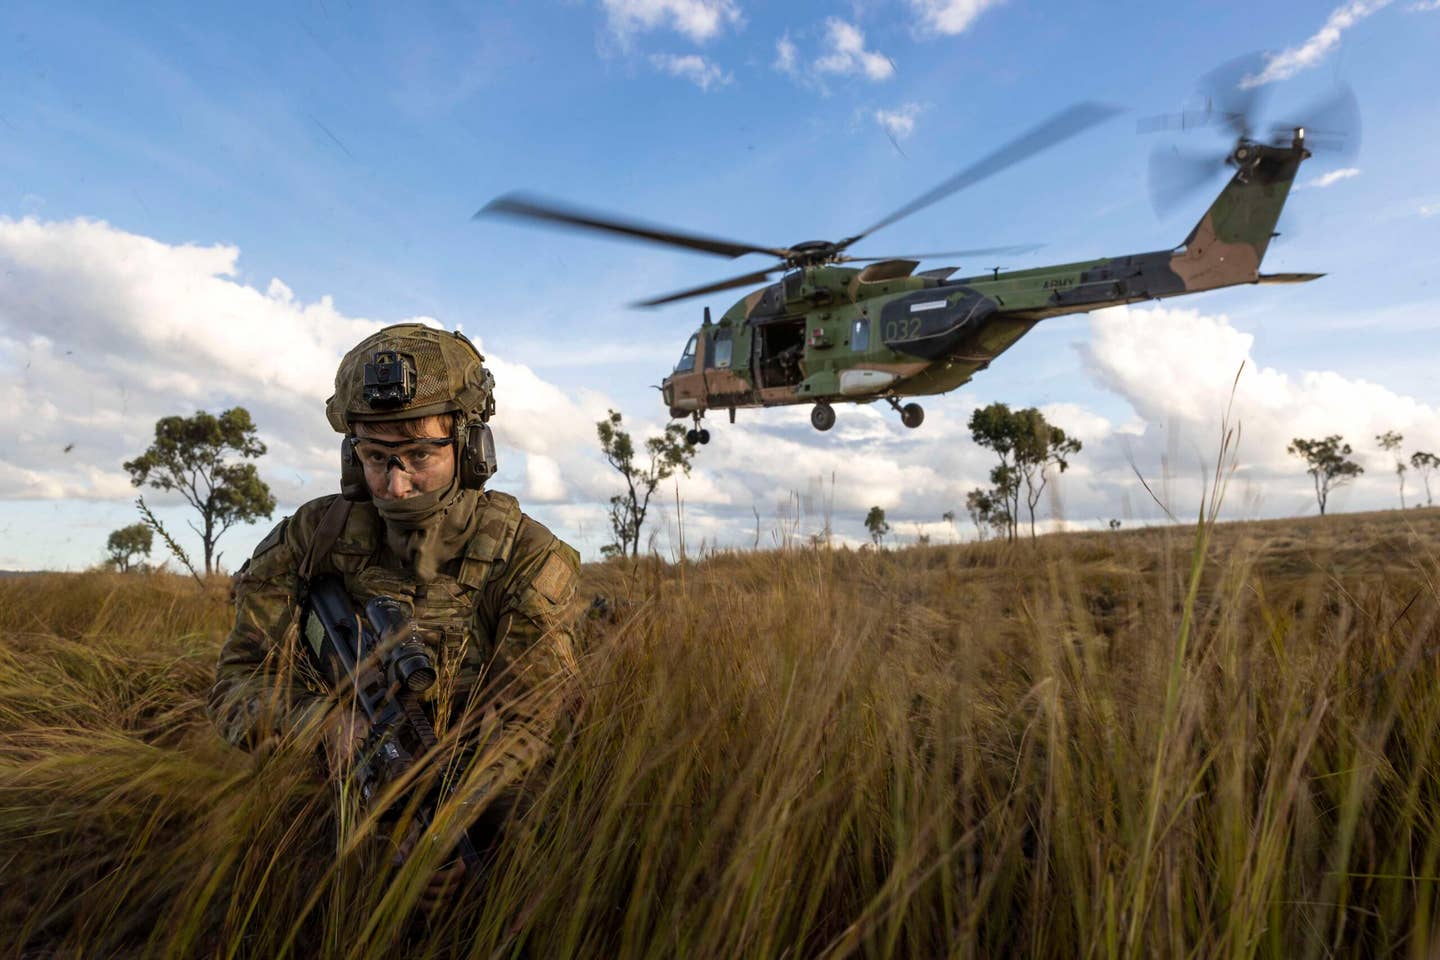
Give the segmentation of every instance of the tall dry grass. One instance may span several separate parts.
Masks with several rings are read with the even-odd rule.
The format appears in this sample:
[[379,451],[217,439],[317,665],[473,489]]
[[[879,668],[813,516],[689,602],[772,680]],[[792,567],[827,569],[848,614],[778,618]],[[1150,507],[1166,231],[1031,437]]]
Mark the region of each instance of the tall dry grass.
[[589,567],[584,594],[615,597],[610,617],[587,621],[584,701],[528,814],[508,830],[483,889],[454,913],[426,924],[411,913],[426,863],[375,878],[334,855],[336,839],[366,827],[337,821],[328,789],[301,748],[254,757],[224,748],[207,726],[200,706],[229,613],[221,583],[202,595],[188,579],[84,575],[0,581],[0,954],[79,956],[982,957],[1430,956],[1435,947],[1436,880],[1440,878],[1440,780],[1437,776],[1440,511],[1049,537],[1036,542],[860,552],[817,550],[711,556],[698,564]]

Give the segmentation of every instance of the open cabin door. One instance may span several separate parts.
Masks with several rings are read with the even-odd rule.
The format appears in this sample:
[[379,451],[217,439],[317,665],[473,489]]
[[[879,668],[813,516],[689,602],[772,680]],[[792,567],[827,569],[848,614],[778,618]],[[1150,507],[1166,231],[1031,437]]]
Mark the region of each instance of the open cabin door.
[[804,355],[806,318],[801,316],[781,318],[755,326],[752,353],[758,384],[762,388],[790,387],[796,385],[805,377],[800,365]]

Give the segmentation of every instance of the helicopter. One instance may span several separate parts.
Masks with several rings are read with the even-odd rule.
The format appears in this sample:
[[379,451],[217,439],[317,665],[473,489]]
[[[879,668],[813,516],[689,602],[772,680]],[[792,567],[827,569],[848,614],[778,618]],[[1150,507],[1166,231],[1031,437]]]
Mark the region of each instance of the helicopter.
[[909,429],[921,426],[925,409],[909,398],[943,394],[963,386],[1045,318],[1241,285],[1309,282],[1324,274],[1258,272],[1297,172],[1315,146],[1341,150],[1352,144],[1358,120],[1348,89],[1318,111],[1320,130],[1303,123],[1275,124],[1266,140],[1257,135],[1253,121],[1262,90],[1243,81],[1259,73],[1259,54],[1228,62],[1201,80],[1204,109],[1140,121],[1139,132],[1222,126],[1232,138],[1224,151],[1185,154],[1159,148],[1151,159],[1151,193],[1157,210],[1192,193],[1229,167],[1230,179],[1179,246],[1159,251],[953,278],[956,266],[915,271],[925,259],[1029,252],[1035,245],[878,257],[853,257],[846,250],[868,235],[1112,117],[1118,108],[1082,102],[1059,112],[855,235],[835,241],[806,241],[786,247],[764,247],[593,212],[522,194],[503,194],[474,216],[500,215],[556,226],[595,231],[732,258],[759,253],[778,261],[749,273],[635,303],[646,308],[780,278],[747,294],[714,321],[709,307],[660,389],[671,419],[692,419],[686,442],[704,444],[711,438],[702,421],[707,411],[725,409],[733,425],[737,409],[810,403],[812,427],[823,432],[835,426],[837,404],[887,402]]

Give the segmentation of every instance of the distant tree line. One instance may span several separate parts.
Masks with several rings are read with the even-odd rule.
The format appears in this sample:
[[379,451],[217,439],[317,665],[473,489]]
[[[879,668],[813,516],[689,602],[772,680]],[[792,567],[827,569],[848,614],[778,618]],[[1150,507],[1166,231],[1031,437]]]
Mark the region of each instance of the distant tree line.
[[[1307,472],[1312,478],[1320,515],[1325,515],[1329,497],[1333,491],[1364,473],[1364,469],[1350,458],[1355,451],[1338,433],[1321,438],[1294,438],[1287,447],[1287,452],[1304,460]],[[1381,450],[1393,456],[1401,508],[1406,508],[1406,472],[1412,468],[1420,475],[1424,487],[1426,506],[1433,506],[1430,480],[1440,462],[1440,458],[1428,451],[1414,451],[1407,461],[1401,452],[1404,438],[1400,432],[1389,430],[1374,437]]]

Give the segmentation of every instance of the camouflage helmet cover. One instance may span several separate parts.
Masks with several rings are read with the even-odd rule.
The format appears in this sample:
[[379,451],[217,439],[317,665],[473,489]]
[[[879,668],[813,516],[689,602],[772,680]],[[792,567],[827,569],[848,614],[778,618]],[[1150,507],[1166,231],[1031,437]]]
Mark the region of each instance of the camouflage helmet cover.
[[[486,421],[494,411],[493,377],[483,364],[483,357],[463,333],[446,331],[415,323],[391,325],[365,338],[344,356],[336,373],[335,392],[326,402],[327,419],[334,430],[346,434],[354,422],[396,421],[447,413],[457,413],[457,424]],[[373,404],[365,397],[366,369],[382,353],[396,353],[410,368],[414,378],[413,396],[403,403]]]

